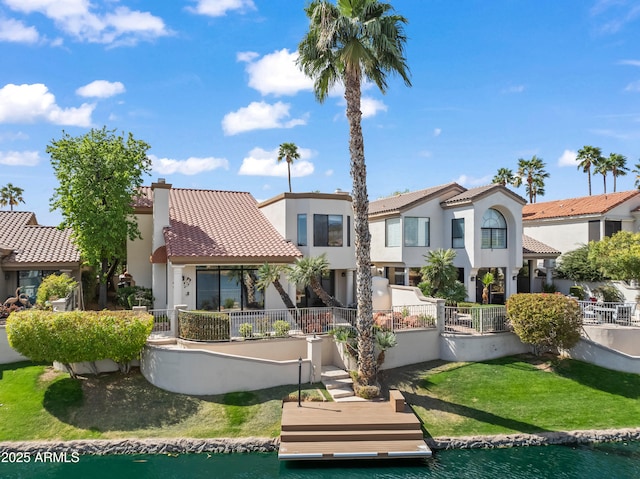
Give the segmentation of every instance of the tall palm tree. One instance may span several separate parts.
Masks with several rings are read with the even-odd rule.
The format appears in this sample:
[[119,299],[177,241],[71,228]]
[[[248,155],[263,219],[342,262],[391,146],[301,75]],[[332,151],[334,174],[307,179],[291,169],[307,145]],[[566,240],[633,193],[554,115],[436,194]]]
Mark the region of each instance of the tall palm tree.
[[288,309],[295,309],[296,307],[288,293],[281,284],[280,279],[281,273],[286,273],[287,268],[281,265],[273,265],[265,263],[258,268],[258,279],[255,286],[260,290],[264,292],[271,283],[278,292],[285,305]]
[[636,175],[635,177],[634,186],[639,189],[640,189],[640,162],[634,165],[634,169],[631,171]]
[[296,160],[300,158],[297,146],[293,143],[283,143],[279,146],[279,150],[277,159],[278,163],[284,160],[287,162],[288,176],[289,192],[292,192],[291,183],[291,164]]
[[622,176],[626,176],[629,170],[626,164],[627,158],[623,155],[615,153],[611,153],[609,157],[609,162],[611,166],[611,170],[613,178],[613,191],[616,192],[617,188],[617,177]]
[[320,255],[322,256],[298,258],[293,266],[290,267],[287,274],[290,281],[299,285],[309,286],[313,291],[323,302],[327,307],[344,307],[341,303],[325,291],[320,281],[321,277],[329,273],[330,266],[325,254]]
[[16,206],[20,203],[25,203],[22,195],[24,191],[23,189],[15,186],[9,183],[0,189],[0,206],[10,206],[10,210],[13,211],[13,207]]
[[582,171],[588,173],[588,177],[589,197],[592,193],[591,184],[591,168],[595,166],[599,161],[602,157],[602,153],[600,148],[587,145],[579,150],[576,158],[578,161],[578,169],[582,168]]
[[373,326],[371,265],[370,258],[370,235],[368,221],[368,200],[363,136],[361,124],[361,84],[364,79],[376,84],[382,93],[387,90],[387,73],[398,74],[404,81],[405,85],[410,86],[409,70],[404,53],[406,38],[404,31],[405,18],[394,13],[392,5],[375,0],[338,0],[335,5],[325,0],[314,0],[304,9],[310,21],[309,29],[299,45],[299,64],[306,75],[313,79],[315,97],[323,103],[334,85],[342,83],[345,89],[346,111],[350,132],[349,148],[351,160],[352,196],[355,235],[358,348],[358,373],[363,384],[374,384],[376,376],[374,351],[375,343]]
[[607,194],[607,189],[606,180],[608,173],[612,171],[612,161],[611,157],[600,157],[598,161],[594,165],[594,174],[601,174],[603,177],[604,194]]
[[542,159],[534,155],[530,160],[520,159],[518,161],[518,168],[517,175],[520,179],[518,185],[523,181],[526,183],[525,190],[529,197],[529,202],[534,204],[538,195],[543,196],[544,194],[544,179],[549,177],[549,173],[544,169],[546,165]]
[[492,183],[496,184],[500,184],[503,186],[512,185],[516,182],[515,177],[512,170],[508,168],[498,168],[496,175],[492,178]]

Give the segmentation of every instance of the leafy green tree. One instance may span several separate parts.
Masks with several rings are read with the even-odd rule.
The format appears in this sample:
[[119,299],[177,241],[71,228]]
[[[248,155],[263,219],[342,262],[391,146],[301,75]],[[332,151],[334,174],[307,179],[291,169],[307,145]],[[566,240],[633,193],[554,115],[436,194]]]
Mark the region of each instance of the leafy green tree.
[[535,203],[538,195],[543,196],[544,194],[544,179],[550,176],[548,172],[544,169],[546,165],[542,159],[534,155],[530,160],[520,159],[518,161],[518,166],[517,177],[521,179],[517,181],[517,186],[520,186],[521,182],[525,182],[525,190],[529,197],[529,203]]
[[620,154],[615,153],[611,153],[609,157],[609,163],[611,168],[611,172],[613,177],[613,191],[616,192],[617,188],[617,177],[622,176],[626,176],[629,170],[626,164],[627,158]]
[[290,267],[287,274],[289,281],[304,286],[309,286],[313,291],[323,302],[327,307],[343,307],[341,303],[325,291],[319,279],[328,274],[330,270],[330,265],[325,254],[316,257],[310,257],[298,258],[293,266]]
[[258,279],[256,283],[257,288],[264,292],[272,283],[279,294],[283,302],[288,309],[295,309],[296,307],[288,293],[281,284],[280,279],[281,274],[287,272],[287,268],[282,265],[273,265],[265,262],[258,270]]
[[278,163],[284,160],[287,162],[288,176],[289,192],[292,192],[291,183],[291,164],[296,160],[300,158],[300,155],[298,151],[298,147],[293,143],[283,143],[279,146],[279,150],[277,159]]
[[533,345],[535,355],[540,355],[546,352],[556,352],[560,349],[570,349],[578,343],[582,326],[582,317],[579,305],[575,299],[559,294],[533,293],[511,295],[506,302],[507,316],[516,333],[522,342]]
[[589,245],[584,245],[576,249],[568,252],[564,254],[559,258],[556,270],[560,277],[564,277],[573,281],[581,281],[594,282],[603,281],[605,277],[595,264],[589,258]]
[[120,258],[126,255],[126,239],[139,239],[140,233],[133,212],[133,199],[138,193],[143,181],[143,175],[150,172],[151,162],[146,153],[150,147],[147,143],[135,139],[131,133],[126,137],[116,135],[114,130],[108,130],[104,126],[101,130],[93,129],[85,135],[73,137],[65,132],[60,140],[52,141],[46,151],[51,157],[51,163],[59,184],[51,200],[51,208],[60,210],[63,218],[62,227],[71,227],[73,241],[78,247],[85,262],[97,268],[99,279],[99,308],[106,307],[108,278]]
[[23,189],[15,186],[11,183],[9,183],[0,189],[0,206],[10,206],[10,210],[13,211],[13,207],[18,205],[20,203],[24,203],[24,200],[22,196],[24,191]]
[[494,184],[501,184],[502,186],[513,185],[516,181],[514,174],[512,170],[508,168],[501,167],[497,171],[496,175],[493,177],[492,182]]
[[591,168],[598,164],[602,157],[602,153],[600,148],[587,145],[579,150],[576,158],[578,162],[578,169],[582,168],[582,171],[588,174],[588,181],[589,197],[592,193],[591,182]]
[[376,367],[374,353],[375,341],[373,327],[372,288],[370,252],[370,234],[368,222],[368,201],[363,133],[361,123],[361,86],[363,80],[367,80],[378,87],[383,93],[387,90],[387,73],[398,74],[410,87],[409,70],[404,53],[406,38],[404,31],[405,17],[395,14],[391,4],[373,0],[338,0],[335,5],[325,0],[314,0],[304,9],[310,21],[309,29],[299,45],[299,64],[305,74],[314,80],[314,92],[317,99],[322,103],[336,84],[343,84],[350,135],[349,146],[351,161],[352,192],[355,238],[358,347],[359,351],[358,370],[359,376],[366,385],[373,385],[376,377]]
[[614,280],[623,280],[640,279],[640,233],[634,233],[627,231],[620,231],[610,237],[606,237],[600,241],[590,243],[588,257],[591,262],[595,264],[604,275]]

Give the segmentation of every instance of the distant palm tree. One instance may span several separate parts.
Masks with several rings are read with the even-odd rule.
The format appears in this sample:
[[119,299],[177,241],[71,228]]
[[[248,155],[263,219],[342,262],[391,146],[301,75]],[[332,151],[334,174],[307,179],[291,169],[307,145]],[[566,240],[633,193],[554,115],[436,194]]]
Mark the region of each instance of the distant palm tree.
[[325,254],[315,257],[306,257],[297,259],[294,265],[290,267],[287,274],[289,281],[304,286],[309,286],[325,305],[329,307],[344,307],[341,303],[324,290],[320,281],[321,277],[329,273],[330,269],[330,265]]
[[631,171],[636,175],[635,177],[634,186],[639,189],[640,189],[640,163],[638,163],[634,165],[634,169]]
[[618,176],[626,176],[629,170],[626,164],[627,158],[620,154],[615,153],[611,153],[609,157],[609,161],[611,166],[611,170],[613,178],[613,190],[615,193],[617,188],[616,184],[616,180]]
[[24,191],[23,189],[15,186],[9,183],[0,189],[0,206],[10,206],[10,210],[13,211],[13,207],[16,206],[20,203],[25,203],[22,195]]
[[288,172],[288,176],[289,192],[292,192],[291,183],[291,164],[296,160],[300,158],[297,146],[293,143],[282,143],[279,147],[278,157],[277,160],[279,164],[282,160],[286,160]]
[[591,168],[598,164],[598,163],[602,157],[602,153],[600,148],[586,145],[579,150],[576,158],[578,161],[578,169],[582,168],[582,171],[588,173],[588,179],[589,197],[592,193],[591,184]]
[[362,82],[366,80],[376,85],[383,94],[388,88],[387,77],[389,73],[398,74],[407,86],[411,85],[408,66],[404,53],[406,38],[403,25],[407,23],[406,18],[395,13],[391,4],[373,0],[338,0],[336,4],[323,0],[312,0],[304,9],[310,21],[309,29],[298,46],[299,64],[306,75],[314,80],[314,93],[319,102],[324,102],[334,85],[343,85],[349,131],[350,170],[353,184],[352,196],[355,236],[357,313],[356,320],[358,335],[358,374],[363,384],[373,385],[376,377],[374,350],[371,262],[370,257],[370,233],[368,221],[368,209],[369,203],[367,190],[361,103]]
[[607,189],[606,180],[608,173],[612,171],[612,161],[611,157],[601,157],[594,166],[594,174],[601,174],[603,177],[604,194],[607,194]]
[[492,182],[494,184],[501,184],[502,186],[513,185],[516,180],[512,170],[508,168],[499,168],[495,176],[493,177]]
[[545,192],[544,189],[544,179],[550,176],[548,172],[544,169],[546,165],[542,159],[534,155],[530,160],[520,159],[518,161],[518,166],[517,177],[519,177],[518,186],[524,181],[526,183],[525,190],[529,197],[529,203],[535,203],[538,195],[543,196]]

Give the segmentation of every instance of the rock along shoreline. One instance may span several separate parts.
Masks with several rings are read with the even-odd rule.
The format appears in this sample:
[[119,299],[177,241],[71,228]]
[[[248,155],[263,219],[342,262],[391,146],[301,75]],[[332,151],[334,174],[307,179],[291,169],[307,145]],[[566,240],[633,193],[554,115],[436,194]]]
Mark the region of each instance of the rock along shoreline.
[[[230,438],[202,439],[180,438],[93,440],[49,441],[28,441],[0,442],[0,453],[21,452],[35,454],[44,452],[89,455],[186,454],[208,453],[217,454],[261,452],[277,452],[279,445],[279,438],[250,438]],[[581,445],[610,442],[640,441],[640,428],[591,430],[563,432],[545,432],[534,434],[511,434],[487,436],[445,437],[425,439],[432,450],[523,447],[553,445]]]

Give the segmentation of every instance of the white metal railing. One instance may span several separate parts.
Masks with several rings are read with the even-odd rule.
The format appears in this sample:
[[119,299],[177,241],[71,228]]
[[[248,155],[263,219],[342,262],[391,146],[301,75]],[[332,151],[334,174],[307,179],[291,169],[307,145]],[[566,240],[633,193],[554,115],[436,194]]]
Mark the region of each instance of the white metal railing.
[[506,310],[505,306],[478,306],[464,307],[453,307],[445,306],[445,319],[444,328],[445,332],[463,334],[480,334],[511,331],[506,316]]
[[578,301],[580,307],[583,320],[583,324],[587,325],[602,324],[614,324],[630,326],[638,323],[635,318],[636,308],[636,303],[626,302],[604,302]]
[[175,309],[153,309],[149,310],[149,314],[152,314],[154,318],[154,323],[152,332],[171,332],[171,325],[175,315]]

